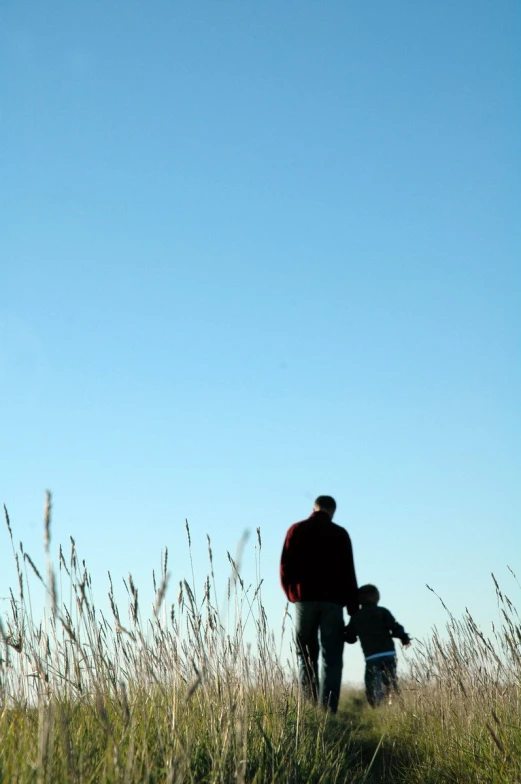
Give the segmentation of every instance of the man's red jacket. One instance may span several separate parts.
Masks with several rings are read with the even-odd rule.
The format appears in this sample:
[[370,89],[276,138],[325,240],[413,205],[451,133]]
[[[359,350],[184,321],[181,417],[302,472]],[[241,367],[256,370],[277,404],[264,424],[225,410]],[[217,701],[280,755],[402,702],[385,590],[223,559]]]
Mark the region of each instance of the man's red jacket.
[[289,602],[312,601],[331,601],[346,607],[350,616],[358,610],[358,588],[354,565],[351,541],[346,530],[333,522],[325,512],[316,511],[307,519],[291,526],[286,535],[281,557],[280,570],[281,583]]

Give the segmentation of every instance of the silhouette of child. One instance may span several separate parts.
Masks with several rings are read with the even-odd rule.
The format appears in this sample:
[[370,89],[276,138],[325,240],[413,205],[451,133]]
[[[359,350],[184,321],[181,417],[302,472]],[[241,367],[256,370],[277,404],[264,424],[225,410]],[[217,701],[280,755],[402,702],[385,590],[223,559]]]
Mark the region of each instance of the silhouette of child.
[[344,629],[344,640],[351,645],[360,640],[366,663],[365,676],[366,695],[370,706],[375,707],[387,699],[390,703],[391,691],[398,691],[396,653],[393,637],[400,639],[405,648],[412,642],[404,629],[395,619],[388,609],[378,606],[380,597],[378,589],[373,585],[368,584],[360,587],[358,596],[361,607],[351,618],[349,623]]

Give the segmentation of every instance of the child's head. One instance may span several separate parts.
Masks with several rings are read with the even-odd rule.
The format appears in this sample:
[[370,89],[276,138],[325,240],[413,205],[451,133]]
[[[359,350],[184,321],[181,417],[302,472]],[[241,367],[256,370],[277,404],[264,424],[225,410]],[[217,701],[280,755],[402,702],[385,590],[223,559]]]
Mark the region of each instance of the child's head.
[[367,584],[359,587],[359,601],[362,606],[367,605],[377,605],[380,599],[380,595],[378,590],[375,585]]

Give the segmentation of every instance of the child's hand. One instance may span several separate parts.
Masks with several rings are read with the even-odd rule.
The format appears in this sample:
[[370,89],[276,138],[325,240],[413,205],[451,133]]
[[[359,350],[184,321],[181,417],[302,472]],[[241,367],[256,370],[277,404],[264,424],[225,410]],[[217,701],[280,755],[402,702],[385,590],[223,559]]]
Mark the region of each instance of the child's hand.
[[347,626],[344,626],[343,638],[346,643],[350,644],[354,644],[357,640],[357,636],[355,632]]

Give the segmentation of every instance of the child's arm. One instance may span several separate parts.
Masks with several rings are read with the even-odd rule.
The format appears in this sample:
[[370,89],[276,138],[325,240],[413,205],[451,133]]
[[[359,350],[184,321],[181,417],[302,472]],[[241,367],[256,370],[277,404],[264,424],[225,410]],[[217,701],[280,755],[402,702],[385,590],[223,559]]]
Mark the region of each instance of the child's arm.
[[409,635],[405,632],[404,627],[395,621],[393,628],[391,630],[393,637],[400,639],[404,646],[408,646],[411,642]]
[[409,636],[405,631],[403,626],[397,622],[393,615],[388,611],[388,627],[391,633],[392,637],[400,639],[403,645],[406,646],[410,644],[411,640]]

